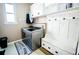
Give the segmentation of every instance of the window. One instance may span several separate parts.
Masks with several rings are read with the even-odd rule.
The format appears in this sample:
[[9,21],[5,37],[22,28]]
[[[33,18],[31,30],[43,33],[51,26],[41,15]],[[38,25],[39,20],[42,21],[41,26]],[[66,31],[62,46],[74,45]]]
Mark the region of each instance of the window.
[[14,8],[14,4],[5,4],[5,9],[6,19],[6,23],[12,23],[10,24],[15,23],[16,23],[15,18],[15,13]]

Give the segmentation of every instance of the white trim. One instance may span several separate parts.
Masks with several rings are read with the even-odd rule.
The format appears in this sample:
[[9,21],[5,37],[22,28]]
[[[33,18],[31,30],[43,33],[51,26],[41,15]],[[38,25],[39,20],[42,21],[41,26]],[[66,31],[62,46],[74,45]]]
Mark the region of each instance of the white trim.
[[7,43],[9,44],[13,43],[24,40],[22,39],[17,40],[12,42]]

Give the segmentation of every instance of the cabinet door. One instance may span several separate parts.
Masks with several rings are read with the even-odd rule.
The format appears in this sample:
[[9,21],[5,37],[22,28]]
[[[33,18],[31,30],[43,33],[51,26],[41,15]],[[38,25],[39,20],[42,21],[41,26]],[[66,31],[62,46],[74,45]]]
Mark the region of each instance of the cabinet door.
[[64,47],[60,47],[63,49],[74,54],[75,54],[76,47],[78,39],[78,25],[79,21],[76,21],[79,19],[68,19],[70,20],[66,19],[62,21],[61,20],[60,27],[60,41],[63,42],[64,42],[62,46]]
[[73,40],[74,41],[78,40],[78,21],[77,20],[79,19],[71,19],[71,21],[69,23],[69,40]]
[[75,8],[79,7],[79,3],[73,3],[73,7],[71,8]]
[[72,48],[73,53],[75,53],[77,43],[78,39],[78,30],[79,32],[78,27],[79,22],[78,19],[71,19],[69,23],[69,34],[68,32],[69,36],[69,37],[68,41],[70,42],[71,47],[69,48]]
[[48,20],[48,32],[50,37],[56,40],[59,38],[59,22],[57,18],[55,17],[49,17]]
[[57,18],[53,18],[55,19],[52,19],[52,33],[55,39],[58,40],[59,38],[59,20]]
[[41,3],[34,3],[36,4],[32,4],[31,9],[32,17],[37,17],[43,15],[43,4]]
[[67,19],[63,17],[61,18],[60,19],[60,30],[59,28],[60,35],[58,36],[60,36],[59,40],[62,41],[66,41],[68,38],[68,23],[69,23],[68,19]]
[[31,9],[31,13],[32,17],[35,17],[37,12],[37,10],[36,12],[37,8],[36,4],[32,4]]
[[43,15],[44,12],[43,11],[44,5],[41,3],[39,3],[37,7],[37,16],[39,16]]
[[[59,39],[58,39],[58,42],[56,43],[57,47],[58,47],[64,50],[65,50],[73,54],[72,51],[71,51],[72,49],[70,49],[71,45],[68,39],[68,32],[69,32],[69,19],[67,19],[67,17],[64,16],[64,17],[61,17],[61,19],[60,19],[60,28],[59,31],[60,33],[59,33]],[[61,44],[61,43],[63,43]],[[65,18],[64,18],[65,17]]]
[[58,4],[57,3],[53,3],[51,4],[47,5],[49,6],[43,6],[45,7],[44,12],[46,14],[50,14],[58,11]]

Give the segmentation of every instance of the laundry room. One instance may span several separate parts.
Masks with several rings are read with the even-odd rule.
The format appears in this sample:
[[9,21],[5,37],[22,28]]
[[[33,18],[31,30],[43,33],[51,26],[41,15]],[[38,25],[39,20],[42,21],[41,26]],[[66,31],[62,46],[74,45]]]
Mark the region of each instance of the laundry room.
[[79,3],[0,3],[0,55],[79,55]]

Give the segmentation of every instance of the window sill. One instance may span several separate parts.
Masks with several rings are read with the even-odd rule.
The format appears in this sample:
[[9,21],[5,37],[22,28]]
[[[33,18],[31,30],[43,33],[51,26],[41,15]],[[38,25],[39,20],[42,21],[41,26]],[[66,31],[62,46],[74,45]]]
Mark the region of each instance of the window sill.
[[3,24],[17,24],[17,22],[6,22]]

